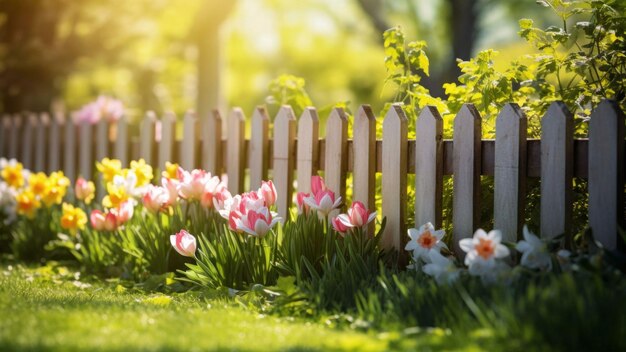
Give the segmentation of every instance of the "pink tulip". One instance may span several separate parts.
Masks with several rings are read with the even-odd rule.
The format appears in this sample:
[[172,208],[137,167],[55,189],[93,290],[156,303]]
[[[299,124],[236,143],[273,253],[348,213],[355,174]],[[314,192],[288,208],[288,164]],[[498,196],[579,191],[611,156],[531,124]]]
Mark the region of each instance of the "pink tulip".
[[170,235],[170,241],[173,248],[181,255],[189,257],[195,257],[196,245],[196,238],[185,230],[184,229],[174,235]]
[[134,206],[133,201],[126,201],[118,206],[118,207],[110,210],[110,213],[114,215],[116,218],[118,226],[123,224],[132,218],[134,211]]
[[341,203],[341,197],[336,197],[334,192],[328,190],[320,191],[312,196],[304,199],[304,202],[312,209],[317,211],[319,216],[326,216],[334,209],[338,207]]
[[225,204],[228,199],[232,199],[233,198],[230,192],[224,187],[214,194],[212,199],[214,208],[219,212],[220,212],[225,209]]
[[328,190],[322,177],[318,176],[312,176],[311,179],[311,190],[313,195],[315,195],[321,192],[326,191]]
[[331,220],[331,222],[333,227],[335,231],[339,232],[341,235],[345,235],[345,233],[350,229],[342,223],[337,216]]
[[297,201],[297,207],[298,213],[299,215],[303,213],[309,214],[310,208],[304,201],[304,199],[310,197],[310,193],[298,192],[296,197]]
[[169,200],[170,195],[167,189],[153,185],[149,185],[145,194],[142,199],[143,204],[145,208],[149,210],[150,212],[155,213],[167,207]]
[[258,191],[258,195],[260,199],[261,198],[265,200],[265,204],[269,207],[275,204],[277,197],[277,193],[274,185],[272,181],[271,180],[269,181],[262,181],[262,184]]
[[117,227],[117,220],[115,216],[111,213],[104,213],[99,210],[93,210],[90,215],[90,219],[92,228],[98,231],[114,231]]
[[253,210],[250,210],[239,219],[234,219],[238,229],[256,237],[264,237],[271,229],[274,225],[280,221],[279,217],[274,218],[268,208],[264,207],[257,211]]
[[190,200],[194,199],[200,201],[204,193],[205,187],[207,183],[211,177],[211,175],[203,170],[197,169],[193,170],[189,172],[179,167],[178,172],[178,178],[180,183],[179,188],[179,194],[182,198]]
[[75,187],[75,195],[78,200],[84,200],[87,204],[92,200],[95,195],[95,186],[93,182],[88,181],[81,177],[76,180]]
[[224,189],[227,187],[220,181],[218,176],[214,176],[209,178],[205,186],[204,191],[200,200],[202,206],[208,208],[213,207],[213,198]]
[[352,204],[347,214],[340,214],[337,218],[343,225],[349,228],[356,227],[362,227],[366,225],[370,222],[376,218],[376,212],[369,212],[361,202],[355,200]]
[[179,180],[169,179],[163,176],[162,181],[162,187],[167,190],[168,194],[168,205],[174,205],[177,203],[179,194],[178,190],[179,186]]

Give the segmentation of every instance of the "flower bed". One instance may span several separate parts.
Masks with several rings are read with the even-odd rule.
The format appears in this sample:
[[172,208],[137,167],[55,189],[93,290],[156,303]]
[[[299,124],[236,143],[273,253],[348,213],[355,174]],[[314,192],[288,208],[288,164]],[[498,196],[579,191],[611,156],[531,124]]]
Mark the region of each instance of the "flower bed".
[[[184,290],[225,290],[255,309],[293,316],[314,316],[336,312],[354,327],[380,328],[403,325],[438,326],[462,331],[476,324],[493,330],[501,323],[512,330],[501,334],[507,338],[529,328],[533,331],[522,343],[540,342],[557,347],[577,346],[543,332],[543,328],[577,332],[583,325],[569,322],[567,316],[590,317],[587,321],[610,327],[583,341],[594,344],[601,339],[606,347],[623,346],[625,312],[623,299],[626,288],[623,278],[624,258],[597,245],[589,235],[578,238],[569,250],[562,249],[561,237],[546,242],[524,227],[524,239],[516,243],[503,243],[498,230],[487,232],[479,229],[472,238],[464,239],[454,246],[443,230],[436,230],[430,223],[408,231],[406,250],[410,255],[409,266],[400,266],[404,254],[384,250],[379,242],[385,223],[359,202],[353,202],[345,214],[336,215],[343,201],[318,175],[312,178],[310,194],[297,194],[292,219],[280,219],[273,210],[278,195],[271,181],[264,182],[258,190],[232,196],[220,178],[202,170],[186,170],[168,163],[158,186],[153,183],[153,169],[142,160],[134,161],[125,169],[118,160],[104,159],[96,164],[107,192],[101,202],[94,202],[96,186],[80,177],[72,188],[63,173],[31,173],[15,160],[1,162],[1,195],[4,247],[8,244],[16,257],[28,261],[74,258],[86,273],[141,282],[172,271]],[[458,248],[463,252],[458,256],[449,248]]]

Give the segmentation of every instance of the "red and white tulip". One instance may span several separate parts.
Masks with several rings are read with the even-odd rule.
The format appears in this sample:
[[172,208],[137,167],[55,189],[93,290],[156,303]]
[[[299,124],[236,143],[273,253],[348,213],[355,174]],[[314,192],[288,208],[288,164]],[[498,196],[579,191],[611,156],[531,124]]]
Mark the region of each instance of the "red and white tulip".
[[170,236],[170,241],[173,248],[180,254],[184,256],[191,257],[195,257],[195,252],[197,247],[196,238],[191,234],[185,230],[181,230],[181,231],[175,234]]

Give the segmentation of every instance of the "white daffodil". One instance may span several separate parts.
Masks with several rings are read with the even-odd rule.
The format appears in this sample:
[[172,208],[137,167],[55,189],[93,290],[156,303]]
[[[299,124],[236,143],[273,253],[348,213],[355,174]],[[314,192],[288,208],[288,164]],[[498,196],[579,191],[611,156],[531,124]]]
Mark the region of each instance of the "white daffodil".
[[505,246],[501,244],[501,232],[498,230],[492,230],[487,234],[483,229],[478,229],[474,234],[473,238],[463,239],[459,241],[460,248],[467,253],[464,263],[468,266],[470,274],[478,276],[489,275],[492,270],[496,268],[497,264],[496,259],[503,258],[509,255],[509,249]]
[[445,230],[442,229],[435,231],[434,227],[430,222],[423,225],[418,229],[413,228],[408,230],[408,234],[411,240],[405,245],[405,250],[409,251],[413,251],[413,257],[416,262],[421,258],[425,262],[429,262],[429,253],[433,251],[440,252],[441,248],[447,248],[445,244],[441,241],[445,234]]
[[439,251],[428,251],[429,262],[422,267],[422,271],[426,274],[432,277],[439,283],[452,283],[458,279],[460,271],[454,264],[452,260],[442,255]]
[[523,233],[524,240],[519,241],[516,246],[516,250],[522,253],[521,261],[521,265],[531,269],[552,270],[552,262],[550,254],[548,251],[546,243],[544,242],[528,230],[527,226],[524,226]]

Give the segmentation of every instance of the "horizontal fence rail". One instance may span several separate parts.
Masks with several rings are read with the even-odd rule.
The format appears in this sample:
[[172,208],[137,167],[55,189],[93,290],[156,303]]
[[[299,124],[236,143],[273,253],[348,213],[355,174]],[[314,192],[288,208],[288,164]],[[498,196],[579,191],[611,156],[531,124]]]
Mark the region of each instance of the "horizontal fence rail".
[[[393,104],[384,118],[377,119],[368,105],[361,106],[353,117],[352,139],[348,139],[349,117],[341,108],[333,109],[326,121],[326,138],[319,139],[320,120],[315,108],[306,108],[298,120],[289,106],[282,107],[272,123],[264,107],[255,108],[250,118],[251,138],[246,140],[246,115],[237,107],[223,117],[218,111],[199,117],[190,112],[181,120],[182,139],[176,140],[176,117],[169,112],[160,119],[150,112],[140,121],[137,135],[133,135],[125,117],[110,125],[103,121],[94,125],[76,123],[76,118],[59,113],[3,116],[0,122],[0,156],[19,159],[28,170],[49,172],[61,169],[73,180],[77,177],[94,178],[95,161],[105,157],[116,157],[124,163],[141,158],[162,171],[167,161],[176,162],[185,168],[202,168],[214,174],[228,174],[229,191],[236,193],[258,187],[269,175],[274,181],[280,197],[277,203],[279,213],[286,218],[295,191],[310,192],[310,176],[323,170],[328,186],[345,197],[346,187],[353,187],[353,200],[359,200],[370,208],[374,208],[375,174],[382,173],[382,213],[387,219],[383,242],[386,246],[401,249],[405,236],[407,187],[415,188],[415,221],[417,225],[427,222],[440,226],[442,222],[443,176],[453,176],[452,226],[455,242],[471,236],[477,227],[480,211],[480,177],[489,176],[494,178],[494,223],[506,240],[514,241],[519,237],[525,210],[526,178],[541,178],[541,236],[548,238],[569,233],[572,213],[573,177],[588,179],[589,221],[596,238],[607,248],[616,249],[619,244],[618,228],[624,226],[624,114],[613,101],[604,101],[592,112],[587,139],[573,139],[573,117],[562,102],[553,102],[541,122],[541,139],[526,139],[526,117],[516,104],[507,104],[496,118],[496,140],[481,140],[481,114],[470,104],[464,105],[454,119],[452,140],[442,140],[442,120],[436,108],[428,107],[422,110],[416,123],[415,139],[408,139],[408,120],[400,104]],[[376,140],[376,128],[382,123],[382,140]],[[415,184],[407,185],[407,174],[415,174]],[[347,172],[352,173],[352,185],[347,184]],[[98,194],[101,198],[105,191],[99,186]],[[228,133],[222,134],[224,124]]]

